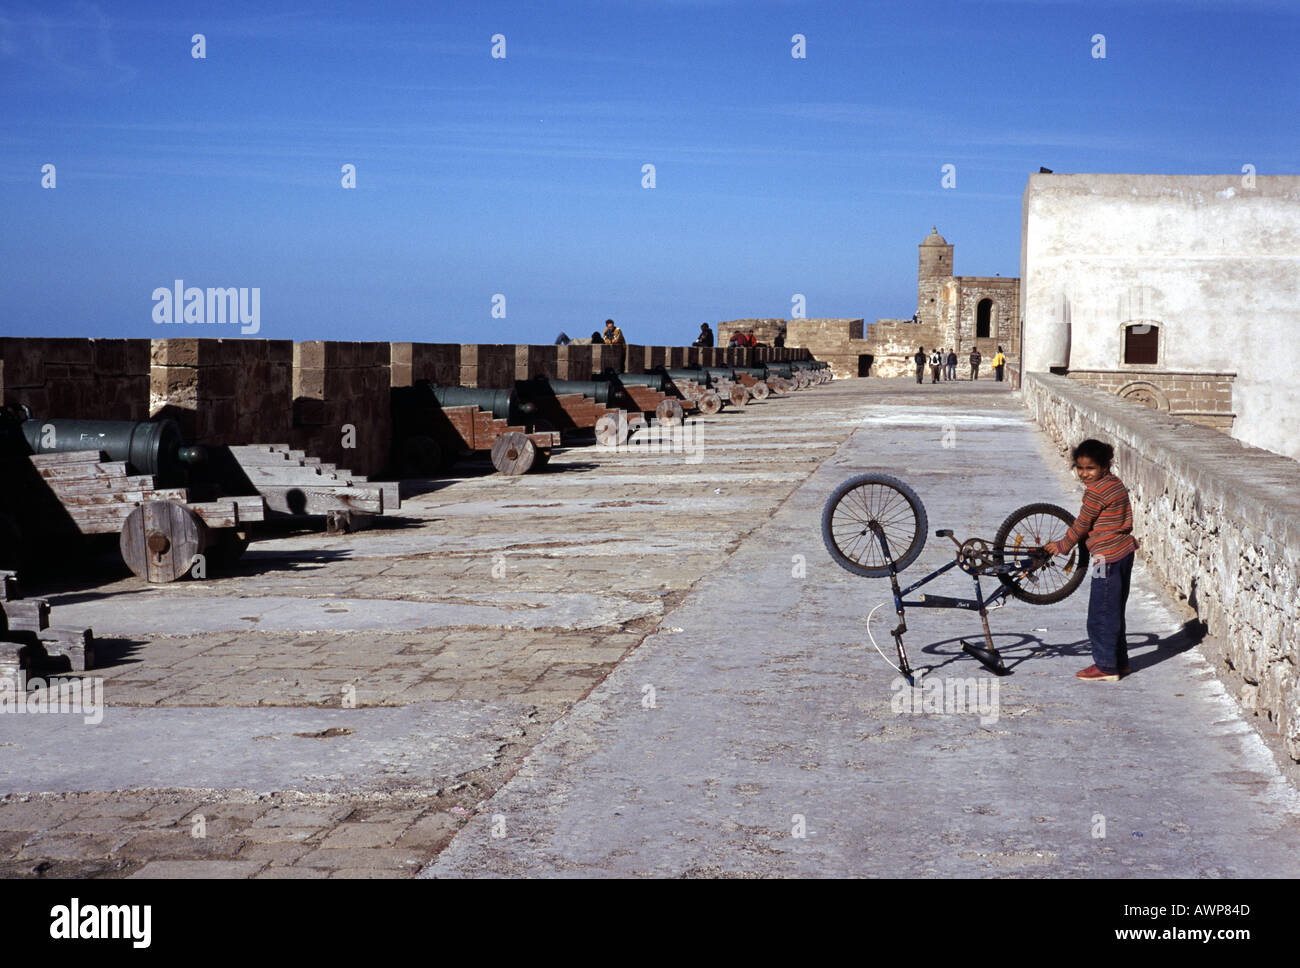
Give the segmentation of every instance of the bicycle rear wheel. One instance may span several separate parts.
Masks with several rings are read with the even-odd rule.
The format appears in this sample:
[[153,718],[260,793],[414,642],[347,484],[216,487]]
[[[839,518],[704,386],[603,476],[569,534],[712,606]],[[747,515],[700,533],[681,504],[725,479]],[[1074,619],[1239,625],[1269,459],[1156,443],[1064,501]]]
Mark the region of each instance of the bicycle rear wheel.
[[878,524],[885,536],[896,570],[902,570],[916,560],[925,544],[928,521],[922,501],[909,486],[896,478],[881,474],[865,474],[848,479],[834,489],[824,507],[822,517],[822,535],[826,548],[835,562],[850,572],[863,577],[886,577],[891,573],[877,535],[871,528],[872,523]]
[[[1013,596],[1028,603],[1043,605],[1061,602],[1077,590],[1085,576],[1088,557],[1085,540],[1081,541],[1066,554],[1044,559],[1041,566],[1000,573],[999,578]],[[1075,517],[1059,506],[1042,502],[1021,507],[1008,516],[998,530],[994,542],[995,560],[1002,564],[1015,556],[1025,555],[1049,542],[1063,540]]]

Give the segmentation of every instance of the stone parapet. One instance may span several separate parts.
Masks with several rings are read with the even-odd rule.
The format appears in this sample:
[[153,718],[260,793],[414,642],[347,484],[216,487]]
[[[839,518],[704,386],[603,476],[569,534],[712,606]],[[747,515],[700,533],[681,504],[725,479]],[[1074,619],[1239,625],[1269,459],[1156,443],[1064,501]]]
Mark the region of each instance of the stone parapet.
[[458,386],[460,381],[461,353],[461,344],[419,343],[395,342],[390,344],[392,368],[391,386],[410,386],[421,380],[428,380],[440,386]]
[[86,419],[145,420],[149,415],[150,381],[150,340],[142,339],[14,338],[0,338],[0,401],[7,405],[27,405],[36,417]]
[[152,341],[149,374],[149,416],[176,419],[186,440],[197,444],[220,445],[287,442],[290,438],[294,377],[294,344],[285,340],[189,338],[171,338]]
[[1239,696],[1244,707],[1267,718],[1282,737],[1290,756],[1300,762],[1300,608],[1300,463],[1254,447],[1180,417],[1161,413],[1059,375],[1026,373],[1022,392],[1028,409],[1063,451],[1087,437],[1097,437],[1115,446],[1115,471],[1129,489],[1134,511],[1134,534],[1146,562],[1160,579],[1192,607],[1214,637],[1221,659],[1245,680]]
[[478,388],[501,388],[513,386],[517,365],[516,345],[512,344],[461,344],[461,371],[459,386]]
[[[385,342],[352,342],[310,341],[292,345],[292,446],[329,463],[365,476],[381,472],[387,463],[391,441],[390,389],[392,384],[391,345]],[[275,442],[278,435],[264,428],[238,442]]]

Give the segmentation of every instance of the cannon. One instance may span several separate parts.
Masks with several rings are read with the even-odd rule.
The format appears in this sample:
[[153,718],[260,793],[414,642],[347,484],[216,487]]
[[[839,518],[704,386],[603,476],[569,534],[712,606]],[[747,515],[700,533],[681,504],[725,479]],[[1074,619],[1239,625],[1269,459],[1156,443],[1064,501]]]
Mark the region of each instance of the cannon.
[[485,389],[437,386],[426,379],[407,387],[392,387],[389,393],[393,428],[391,462],[402,476],[415,477],[437,476],[449,470],[462,453],[487,450],[496,469],[513,476],[547,464],[552,448],[560,443],[559,434],[542,419],[539,405],[515,389]]
[[419,381],[413,388],[419,393],[430,392],[441,408],[460,406],[474,406],[491,414],[494,419],[505,420],[510,423],[525,423],[538,412],[536,405],[523,399],[514,389],[486,389],[438,386],[427,381]]
[[105,454],[109,461],[124,462],[131,473],[155,477],[165,486],[183,481],[189,468],[204,461],[207,455],[202,447],[185,445],[179,426],[170,419],[151,421],[125,421],[58,419],[37,419],[29,417],[21,422],[18,429],[32,455],[94,451]]

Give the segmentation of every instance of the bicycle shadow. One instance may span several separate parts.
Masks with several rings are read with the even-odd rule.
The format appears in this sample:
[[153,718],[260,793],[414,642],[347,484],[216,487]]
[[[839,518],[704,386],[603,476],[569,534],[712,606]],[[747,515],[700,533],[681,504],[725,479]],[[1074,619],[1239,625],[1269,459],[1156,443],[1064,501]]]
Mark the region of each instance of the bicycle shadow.
[[[1130,675],[1139,673],[1187,651],[1201,643],[1207,635],[1207,627],[1204,622],[1194,619],[1187,621],[1178,629],[1164,636],[1153,633],[1127,633],[1126,641],[1130,657]],[[1087,637],[1070,643],[1050,644],[1031,634],[1019,633],[995,633],[992,637],[1009,675],[1023,662],[1043,658],[1080,657],[1091,658],[1091,645]],[[977,635],[944,639],[921,647],[922,654],[943,659],[918,670],[930,674],[959,661],[968,662],[984,669],[982,663],[962,650],[963,641],[980,646],[984,645],[983,639]],[[1140,649],[1147,650],[1135,654]]]

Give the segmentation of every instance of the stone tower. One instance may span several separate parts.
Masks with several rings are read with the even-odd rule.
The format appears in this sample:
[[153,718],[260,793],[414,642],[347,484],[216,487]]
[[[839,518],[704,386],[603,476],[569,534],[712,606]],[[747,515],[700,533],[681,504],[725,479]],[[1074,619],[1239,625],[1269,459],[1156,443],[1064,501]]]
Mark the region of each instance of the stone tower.
[[931,234],[925,238],[919,246],[917,314],[921,322],[931,327],[939,326],[945,315],[946,283],[951,281],[953,274],[953,246],[947,243],[934,226]]

